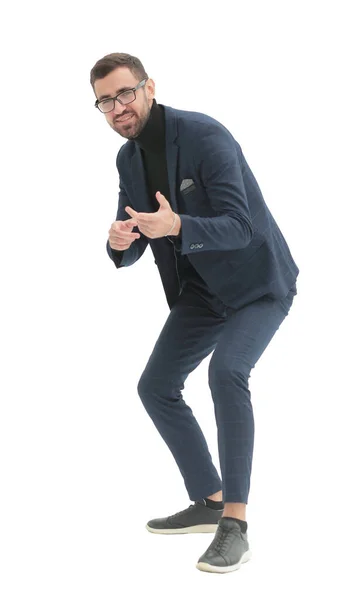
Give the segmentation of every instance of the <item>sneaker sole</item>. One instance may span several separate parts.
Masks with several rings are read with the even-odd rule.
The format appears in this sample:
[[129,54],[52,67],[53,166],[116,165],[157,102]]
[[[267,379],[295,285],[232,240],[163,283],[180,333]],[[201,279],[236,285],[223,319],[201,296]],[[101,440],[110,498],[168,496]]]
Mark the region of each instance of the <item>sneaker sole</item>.
[[219,524],[204,524],[187,527],[183,528],[171,529],[159,529],[150,527],[147,523],[146,528],[149,532],[159,534],[176,534],[199,533],[215,533]]
[[225,573],[234,571],[239,569],[243,563],[249,561],[252,555],[250,550],[244,553],[239,562],[234,565],[223,567],[217,566],[207,563],[201,562],[196,564],[197,569],[207,572],[220,573]]

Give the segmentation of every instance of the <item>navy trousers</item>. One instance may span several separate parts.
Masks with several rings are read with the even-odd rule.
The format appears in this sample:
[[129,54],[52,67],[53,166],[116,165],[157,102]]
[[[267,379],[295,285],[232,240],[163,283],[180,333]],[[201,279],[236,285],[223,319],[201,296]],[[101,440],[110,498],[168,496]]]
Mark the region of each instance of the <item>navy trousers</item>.
[[[190,500],[195,501],[222,490],[224,502],[248,503],[254,441],[254,420],[248,381],[251,371],[288,313],[297,292],[295,284],[285,299],[277,301],[266,296],[238,310],[227,307],[195,282],[187,281],[177,302],[171,310],[138,383],[138,393],[147,412],[172,453],[183,478]],[[208,374],[208,381],[213,401],[217,428],[219,460],[222,481],[213,463],[206,440],[190,408],[183,399],[182,392],[187,376],[212,352]]]

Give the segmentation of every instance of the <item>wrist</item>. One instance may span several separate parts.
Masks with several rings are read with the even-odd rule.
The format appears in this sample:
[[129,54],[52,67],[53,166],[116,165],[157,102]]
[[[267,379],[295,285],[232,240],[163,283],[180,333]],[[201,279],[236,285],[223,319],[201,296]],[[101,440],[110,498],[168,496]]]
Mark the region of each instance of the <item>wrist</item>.
[[178,236],[181,230],[181,221],[180,217],[176,212],[176,221],[175,226],[171,235],[176,236]]

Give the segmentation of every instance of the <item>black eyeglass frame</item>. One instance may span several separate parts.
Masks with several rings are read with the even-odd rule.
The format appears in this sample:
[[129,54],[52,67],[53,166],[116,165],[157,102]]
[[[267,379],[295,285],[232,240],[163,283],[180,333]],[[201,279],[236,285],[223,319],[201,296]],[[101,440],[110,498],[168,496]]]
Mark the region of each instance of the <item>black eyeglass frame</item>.
[[[148,77],[140,82],[134,87],[123,91],[118,94],[114,97],[110,98],[105,98],[99,101],[98,99],[96,100],[94,105],[99,111],[103,113],[99,107],[100,102],[107,102],[108,100],[112,100],[114,101],[114,105],[112,109],[110,110],[113,110],[115,106],[115,101],[117,100],[120,104],[125,105],[129,104],[135,101],[136,99],[136,90],[144,86],[148,79]],[[127,103],[123,103],[119,98],[119,96],[126,93],[131,91],[135,92],[134,93],[134,99],[131,101]],[[106,112],[110,112],[112,111],[108,111]]]

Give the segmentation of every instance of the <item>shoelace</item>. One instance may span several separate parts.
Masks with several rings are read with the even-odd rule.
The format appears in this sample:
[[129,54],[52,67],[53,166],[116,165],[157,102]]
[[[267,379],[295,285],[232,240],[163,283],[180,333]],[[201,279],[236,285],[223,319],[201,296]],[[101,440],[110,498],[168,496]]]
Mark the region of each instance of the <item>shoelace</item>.
[[232,534],[229,530],[222,528],[224,527],[219,526],[217,530],[216,537],[214,541],[213,542],[214,549],[221,553],[227,548],[227,544],[226,543],[228,538],[228,534]]
[[193,504],[188,507],[188,508],[178,512],[173,515],[172,514],[170,518],[179,516],[180,515],[183,513],[187,514],[185,513],[191,510],[190,509],[195,507],[195,504]]

